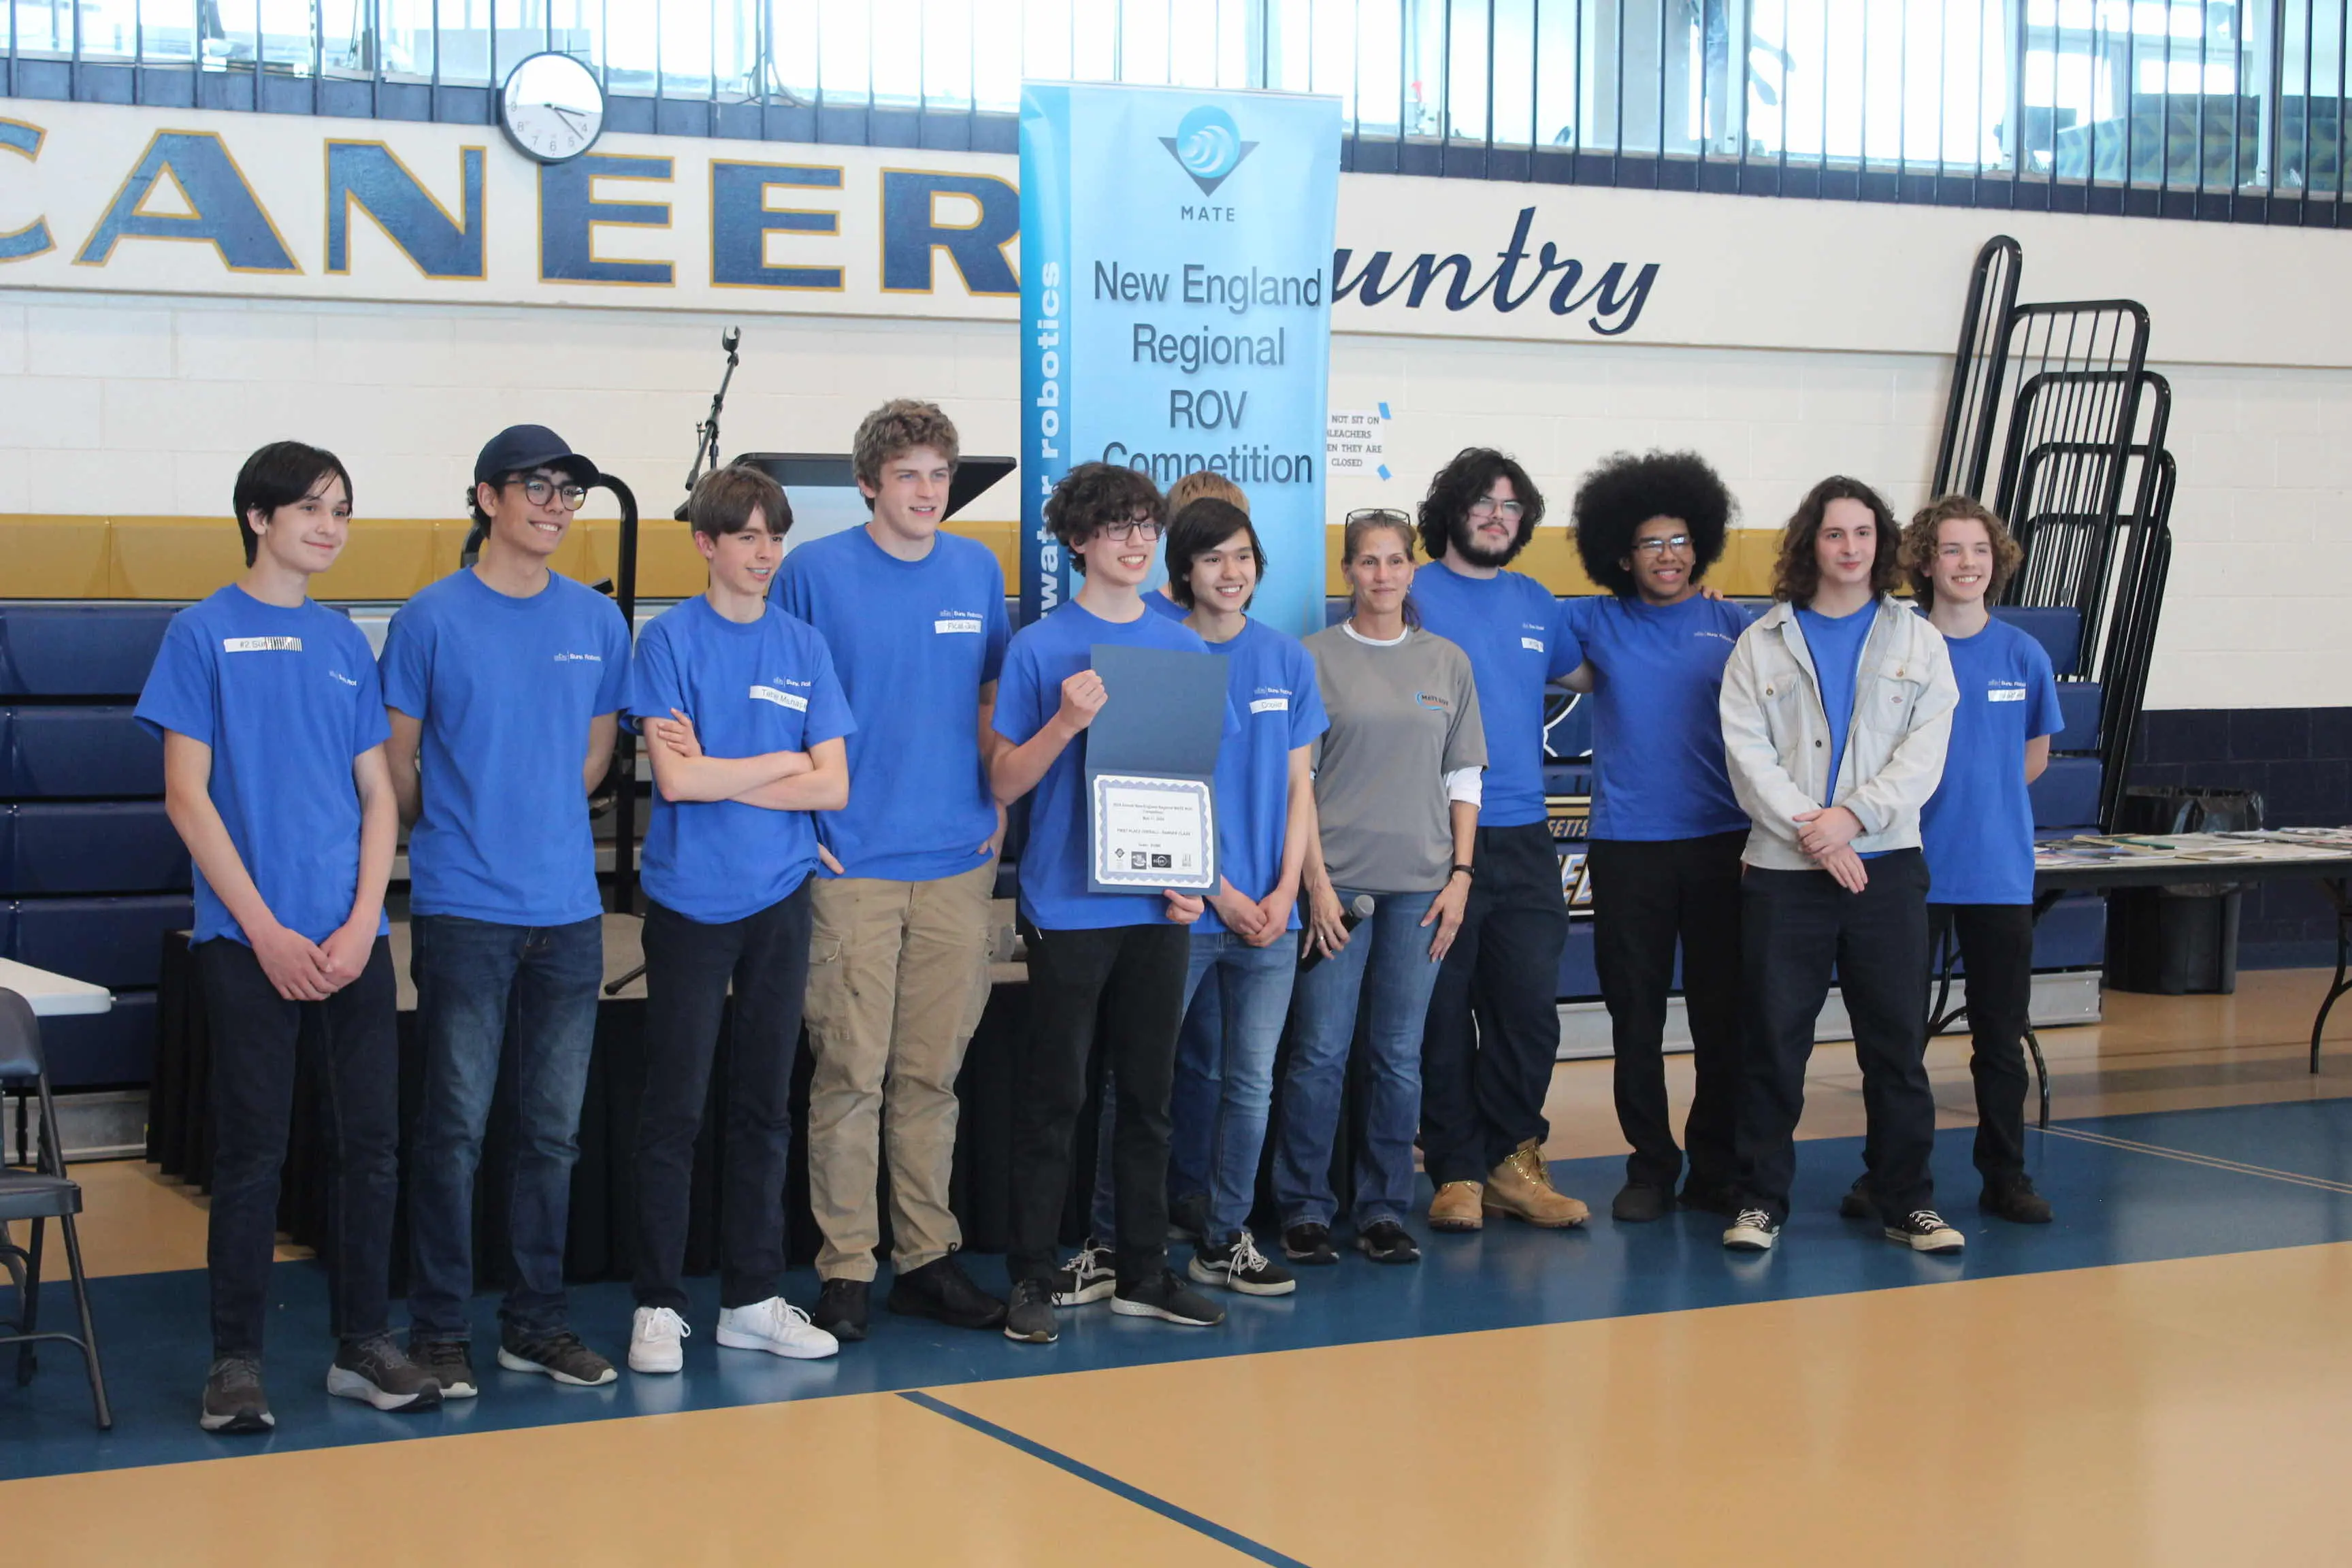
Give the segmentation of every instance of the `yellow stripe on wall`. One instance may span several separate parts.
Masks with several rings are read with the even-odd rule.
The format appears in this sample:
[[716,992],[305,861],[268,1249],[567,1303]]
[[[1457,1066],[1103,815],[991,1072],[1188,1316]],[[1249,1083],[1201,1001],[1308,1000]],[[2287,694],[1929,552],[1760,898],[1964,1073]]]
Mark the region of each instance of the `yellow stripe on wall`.
[[[198,600],[234,580],[243,568],[242,544],[234,523],[219,517],[105,517],[0,514],[0,598]],[[468,525],[464,520],[364,520],[355,522],[344,554],[313,588],[317,598],[338,601],[399,601],[457,568]],[[702,591],[706,571],[684,524],[663,517],[641,523],[637,592],[642,598],[678,598]],[[1769,595],[1778,530],[1732,530],[1725,555],[1707,580],[1728,595]],[[1591,595],[1599,591],[1581,569],[1570,530],[1539,529],[1515,565],[1559,595]],[[588,584],[616,575],[619,521],[601,517],[577,524],[553,560],[556,570]],[[968,521],[951,524],[950,531],[988,545],[1011,584],[1017,581],[1019,523],[1009,521]],[[1348,591],[1339,566],[1341,528],[1326,529],[1326,591],[1336,595]]]

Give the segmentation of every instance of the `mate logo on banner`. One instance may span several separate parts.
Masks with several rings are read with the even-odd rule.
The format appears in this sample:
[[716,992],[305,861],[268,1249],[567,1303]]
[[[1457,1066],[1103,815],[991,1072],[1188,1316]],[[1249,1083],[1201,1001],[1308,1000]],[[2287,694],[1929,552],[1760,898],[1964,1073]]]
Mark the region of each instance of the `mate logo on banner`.
[[1223,108],[1205,104],[1191,110],[1179,123],[1175,136],[1158,138],[1205,195],[1212,195],[1259,143],[1242,140],[1235,121]]

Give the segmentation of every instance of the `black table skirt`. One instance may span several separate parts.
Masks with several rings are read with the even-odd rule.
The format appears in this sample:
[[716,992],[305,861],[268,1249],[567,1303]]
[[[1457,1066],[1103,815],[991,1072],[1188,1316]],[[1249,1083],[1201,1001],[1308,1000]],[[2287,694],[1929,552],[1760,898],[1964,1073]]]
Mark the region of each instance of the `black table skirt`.
[[[635,1217],[632,1149],[644,1071],[642,997],[600,998],[572,1188],[565,1273],[573,1281],[627,1279],[634,1265]],[[950,1199],[970,1250],[994,1253],[1007,1247],[1012,1109],[1025,1043],[1028,985],[1019,982],[995,984],[957,1081],[961,1105]],[[209,1191],[213,1151],[208,1088],[211,1045],[199,974],[184,932],[165,941],[148,1133],[148,1157],[168,1174]],[[310,1052],[300,1057],[292,1138],[281,1187],[279,1227],[295,1244],[316,1248],[325,1236],[326,1168]],[[507,1071],[493,1105],[477,1188],[476,1255],[478,1285],[500,1289],[509,1276],[504,1222],[512,1162],[511,1072]],[[686,1272],[716,1272],[719,1166],[724,1139],[718,1089],[727,1081],[723,1037],[695,1154]],[[804,1034],[794,1071],[793,1131],[786,1192],[787,1257],[793,1268],[812,1264],[823,1241],[809,1206],[805,1131],[811,1061]],[[393,1289],[404,1292],[407,1253],[404,1184],[409,1128],[420,1098],[422,1065],[413,1010],[397,1015],[401,1074],[403,1199],[394,1235]],[[1097,1098],[1092,1089],[1075,1143],[1061,1240],[1073,1247],[1084,1237],[1095,1164]],[[1343,1215],[1351,1192],[1350,1137],[1364,1020],[1360,1018],[1359,1046],[1334,1157],[1334,1182]],[[1263,1237],[1276,1225],[1267,1185],[1271,1136],[1253,1221]],[[879,1201],[886,1258],[889,1243],[887,1162]]]

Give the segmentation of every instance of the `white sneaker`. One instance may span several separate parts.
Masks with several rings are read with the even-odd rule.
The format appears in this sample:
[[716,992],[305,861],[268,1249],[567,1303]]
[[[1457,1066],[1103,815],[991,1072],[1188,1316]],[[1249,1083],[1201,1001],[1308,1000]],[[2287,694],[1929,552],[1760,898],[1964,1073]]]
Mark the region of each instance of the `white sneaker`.
[[676,1373],[682,1369],[682,1340],[692,1331],[677,1312],[668,1308],[638,1307],[635,1310],[626,1363],[633,1373],[651,1374]]
[[793,1359],[820,1359],[835,1355],[840,1346],[833,1334],[814,1325],[807,1312],[776,1297],[744,1307],[721,1310],[716,1333],[717,1342],[722,1347],[761,1351]]

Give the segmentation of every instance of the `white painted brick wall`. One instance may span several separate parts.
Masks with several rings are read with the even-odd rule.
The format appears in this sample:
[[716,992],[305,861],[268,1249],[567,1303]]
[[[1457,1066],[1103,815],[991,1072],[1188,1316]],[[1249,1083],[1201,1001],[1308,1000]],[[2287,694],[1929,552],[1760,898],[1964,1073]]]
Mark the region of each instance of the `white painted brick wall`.
[[[236,467],[254,446],[291,436],[333,447],[354,471],[362,515],[454,514],[479,442],[509,422],[545,422],[632,484],[649,516],[672,506],[721,363],[716,341],[728,318],[665,312],[390,306],[89,296],[0,289],[0,513],[223,512]],[[1391,405],[1387,461],[1398,479],[1336,481],[1331,507],[1412,504],[1427,474],[1464,445],[1512,448],[1564,509],[1577,475],[1609,451],[1664,446],[1697,448],[1722,469],[1750,526],[1775,527],[1812,480],[1835,470],[1870,479],[1901,510],[1920,503],[1941,424],[1947,360],[1933,356],[1340,336],[1333,350],[1333,406]],[[2338,453],[2352,425],[2352,372],[2164,364],[2176,392],[2172,445],[2181,467],[2175,563],[2148,700],[2159,708],[2352,705],[2352,486]],[[751,317],[724,424],[725,450],[844,451],[861,414],[889,395],[929,396],[950,409],[974,453],[1016,449],[1018,372],[1011,327],[881,320]]]

